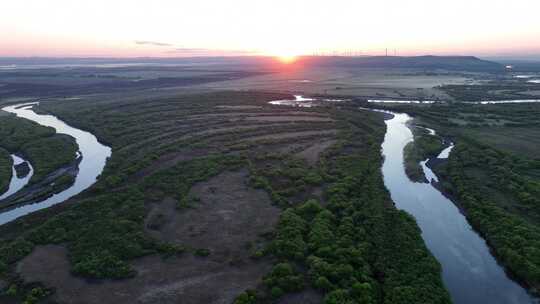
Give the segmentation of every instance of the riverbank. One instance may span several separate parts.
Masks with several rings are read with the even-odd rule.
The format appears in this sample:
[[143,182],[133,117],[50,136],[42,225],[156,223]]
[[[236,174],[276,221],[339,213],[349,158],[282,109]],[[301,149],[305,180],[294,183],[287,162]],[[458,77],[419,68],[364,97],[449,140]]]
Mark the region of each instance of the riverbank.
[[[98,177],[104,169],[106,161],[111,154],[111,149],[100,144],[95,136],[90,133],[69,126],[62,121],[51,115],[44,115],[36,113],[31,109],[39,103],[29,103],[9,106],[3,108],[4,111],[12,113],[23,119],[22,121],[28,120],[48,128],[47,129],[49,133],[51,128],[57,139],[54,143],[48,146],[41,142],[40,146],[47,150],[53,151],[57,150],[56,145],[67,140],[70,138],[74,139],[74,144],[80,152],[80,154],[72,152],[72,159],[75,159],[74,163],[60,169],[56,170],[56,174],[53,174],[57,183],[50,188],[40,187],[33,188],[27,193],[31,196],[29,204],[21,204],[22,200],[18,198],[15,202],[18,204],[18,207],[0,213],[0,225],[32,212],[60,203],[81,192],[95,183]],[[76,174],[74,171],[75,163],[77,163],[79,170]],[[77,154],[85,156],[76,159]],[[33,196],[38,196],[37,203]]]
[[429,109],[420,110],[411,107],[404,110],[412,113],[423,122],[454,138],[457,144],[447,164],[438,169],[440,175],[447,184],[445,188],[450,189],[475,229],[487,238],[490,247],[504,266],[528,286],[539,288],[538,271],[540,262],[537,258],[540,246],[540,211],[537,207],[540,203],[540,193],[538,169],[540,165],[538,157],[540,104],[514,104],[456,105],[451,107],[433,106]]
[[33,183],[6,197],[0,201],[0,214],[4,208],[12,207],[16,205],[39,202],[45,200],[53,195],[58,193],[72,186],[79,171],[78,167],[83,157],[79,157],[72,162],[59,168],[55,171],[42,178],[39,182]]
[[405,210],[414,216],[422,230],[422,235],[428,247],[442,265],[444,284],[449,289],[454,303],[535,303],[523,288],[509,278],[502,267],[498,264],[485,241],[478,234],[474,232],[464,216],[457,207],[431,184],[411,182],[405,172],[403,151],[405,146],[414,139],[413,134],[406,124],[411,120],[407,114],[396,114],[396,119],[387,122],[388,133],[383,144],[383,153],[385,157],[383,168],[385,183],[390,192],[395,203],[398,208]]
[[[54,128],[41,125],[33,121],[16,116],[14,112],[20,109],[15,109],[9,110],[10,106],[2,108],[0,119],[0,146],[13,155],[18,155],[31,163],[35,172],[31,178],[30,183],[34,183],[38,182],[58,168],[71,163],[75,158],[75,154],[78,148],[74,138],[63,134],[57,134]],[[19,106],[24,107],[24,104]]]
[[28,185],[33,175],[34,171],[33,166],[20,155],[13,154],[10,156],[12,160],[12,165],[11,172],[12,170],[11,178],[9,182],[9,186],[7,190],[0,197],[0,206],[2,201],[7,199],[11,196],[17,193],[27,185]]
[[405,171],[407,175],[412,181],[422,183],[427,183],[431,182],[426,178],[423,168],[420,164],[421,162],[435,157],[444,149],[448,146],[443,139],[436,135],[434,131],[415,125],[412,120],[407,123],[407,127],[411,130],[414,140],[407,144],[404,148],[404,159]]
[[[535,297],[539,296],[538,290],[539,290],[538,286],[534,286],[514,272],[504,261],[504,257],[497,252],[495,246],[487,234],[484,233],[474,222],[475,219],[468,213],[466,208],[461,204],[456,192],[451,183],[451,179],[447,175],[447,170],[449,153],[447,153],[443,156],[444,152],[450,147],[454,146],[453,142],[447,138],[442,138],[442,141],[445,145],[444,149],[438,156],[429,158],[425,163],[426,167],[434,173],[437,178],[430,181],[431,185],[440,192],[459,209],[460,213],[464,216],[471,225],[474,231],[480,235],[485,240],[490,252],[495,258],[502,268],[503,267],[506,274],[510,279],[516,282],[531,293]],[[408,125],[409,128],[413,128],[418,127],[411,121]],[[534,303],[540,302],[537,298],[533,299]],[[430,129],[430,134],[434,135],[435,131]]]
[[11,156],[9,152],[4,149],[0,148],[0,196],[8,190],[10,182],[12,178],[12,171],[13,161]]

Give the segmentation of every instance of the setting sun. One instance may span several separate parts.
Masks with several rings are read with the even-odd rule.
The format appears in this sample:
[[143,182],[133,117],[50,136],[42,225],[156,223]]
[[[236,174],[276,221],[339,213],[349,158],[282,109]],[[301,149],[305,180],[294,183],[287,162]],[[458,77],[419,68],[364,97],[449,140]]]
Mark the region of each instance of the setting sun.
[[263,52],[262,53],[275,58],[280,62],[284,64],[290,64],[296,61],[300,56],[304,55],[308,55],[310,53],[306,50],[303,50],[299,48],[289,47],[286,49],[280,49],[274,46],[273,48],[269,48],[267,49]]
[[278,58],[278,60],[283,63],[287,64],[292,63],[296,61],[297,57],[296,55],[280,55],[276,57]]
[[254,304],[280,303],[347,304],[472,304],[540,304],[540,17],[540,0],[364,0],[315,1],[311,0],[0,0],[0,231],[0,303],[122,304],[207,303]]
[[[367,55],[382,55],[387,49],[400,55],[445,54],[463,54],[486,55],[513,53],[526,54],[540,51],[540,26],[535,12],[540,11],[540,2],[535,0],[497,1],[497,5],[487,0],[476,1],[456,0],[442,10],[438,2],[425,0],[393,1],[390,14],[387,2],[371,1],[360,2],[340,0],[330,6],[326,2],[298,1],[259,1],[237,0],[220,2],[207,0],[193,1],[162,0],[158,6],[152,1],[137,1],[137,6],[127,0],[108,1],[56,0],[49,1],[21,0],[17,1],[3,1],[2,12],[8,12],[0,17],[0,56],[44,56],[169,57],[238,55],[270,55],[285,58],[288,63],[294,56],[281,54],[282,50],[297,56],[324,52],[328,54],[351,52]],[[483,14],[486,7],[490,7],[490,14]],[[358,12],[367,12],[359,19]],[[460,15],[460,22],[455,22],[456,15]],[[123,26],[117,27],[119,20]]]

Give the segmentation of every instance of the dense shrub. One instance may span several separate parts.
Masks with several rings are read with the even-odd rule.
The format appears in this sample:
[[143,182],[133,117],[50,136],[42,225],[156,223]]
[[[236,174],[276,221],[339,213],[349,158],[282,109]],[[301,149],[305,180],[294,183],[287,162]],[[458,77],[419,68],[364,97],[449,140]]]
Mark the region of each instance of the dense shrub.
[[[426,248],[420,235],[420,231],[412,217],[394,208],[382,182],[381,171],[380,143],[383,133],[367,132],[364,120],[352,122],[344,144],[327,153],[322,161],[325,179],[324,205],[312,199],[284,210],[277,227],[276,236],[269,249],[280,261],[264,282],[270,297],[274,298],[295,290],[287,289],[287,285],[280,284],[276,277],[296,276],[293,269],[305,270],[304,274],[306,283],[325,295],[323,303],[390,303],[402,293],[410,303],[450,303],[450,298],[442,283],[440,266]],[[275,192],[288,185],[275,183],[268,188]],[[377,140],[365,139],[377,135]]]
[[75,152],[79,149],[73,137],[61,134],[56,134],[54,129],[49,127],[45,127],[26,119],[10,116],[0,116],[0,147],[4,148],[12,153],[22,153],[32,164],[34,168],[34,174],[30,182],[36,182],[42,179],[48,174],[54,171],[60,167],[68,164],[75,160]]

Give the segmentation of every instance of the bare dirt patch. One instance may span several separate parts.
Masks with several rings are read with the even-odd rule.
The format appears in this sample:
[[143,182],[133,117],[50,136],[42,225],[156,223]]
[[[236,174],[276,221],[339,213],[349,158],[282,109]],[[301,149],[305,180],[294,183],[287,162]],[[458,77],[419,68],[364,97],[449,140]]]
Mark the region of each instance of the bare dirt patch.
[[192,160],[194,158],[204,156],[208,154],[207,151],[203,151],[195,150],[196,151],[188,150],[190,151],[175,152],[161,155],[159,158],[150,165],[143,169],[138,172],[133,176],[132,181],[137,180],[155,173],[161,170],[169,168],[179,163],[179,162]]
[[237,117],[250,117],[273,116],[277,116],[276,112],[280,115],[297,116],[322,117],[327,117],[329,116],[318,113],[305,111],[305,112],[301,111],[266,111],[267,109],[259,112],[232,112],[234,111],[227,112],[213,113],[209,113],[190,115],[186,117],[183,121],[199,120],[204,119],[208,119],[210,118],[215,119],[216,117],[220,118]]
[[253,288],[260,279],[263,273],[269,270],[270,265],[262,262],[247,261],[241,265],[234,265],[218,263],[208,258],[199,258],[189,255],[165,260],[157,256],[149,256],[134,261],[133,266],[138,272],[137,276],[131,279],[112,281],[91,282],[81,278],[72,276],[69,270],[69,261],[67,257],[67,251],[64,247],[56,245],[37,246],[34,251],[18,264],[17,270],[26,282],[41,282],[46,286],[55,288],[56,292],[53,296],[53,300],[59,303],[82,304],[104,304],[113,303],[117,304],[178,303],[187,304],[209,303],[220,304],[231,303],[236,296],[247,288]]
[[317,163],[320,157],[321,153],[325,151],[328,148],[337,142],[336,140],[327,140],[325,141],[321,141],[296,154],[296,156],[306,159],[310,165]]
[[265,135],[252,137],[246,139],[246,141],[269,140],[275,140],[291,138],[302,137],[316,135],[333,135],[335,134],[339,131],[335,129],[331,129],[327,130],[308,131],[294,132],[290,132],[274,134]]
[[196,137],[208,135],[212,135],[222,133],[226,134],[232,131],[251,130],[256,130],[261,127],[261,125],[255,124],[252,124],[248,125],[240,125],[228,127],[219,127],[219,126],[214,128],[205,130],[200,132],[196,132],[191,134],[191,137]]
[[256,244],[262,242],[261,234],[273,230],[281,209],[273,206],[266,192],[248,187],[246,182],[248,175],[247,170],[224,172],[205,182],[196,184],[190,191],[190,196],[200,199],[194,207],[176,210],[176,200],[167,199],[160,203],[154,204],[147,218],[147,224],[157,217],[162,224],[147,230],[152,236],[192,248],[203,248],[211,250],[209,257],[197,257],[188,252],[179,257],[172,257],[165,260],[158,256],[149,256],[135,260],[132,264],[137,273],[134,278],[123,280],[90,281],[74,276],[70,273],[70,265],[65,247],[56,245],[39,246],[18,264],[17,271],[26,282],[40,282],[57,290],[52,299],[60,303],[90,304],[157,303],[224,303],[231,303],[237,295],[246,289],[255,287],[272,266],[269,262],[250,259],[251,251]]
[[258,109],[262,108],[262,106],[246,105],[219,105],[215,107],[217,108],[234,109]]
[[322,303],[323,297],[320,293],[315,290],[311,289],[307,289],[301,292],[286,295],[280,299],[277,303],[280,304],[317,304]]
[[167,199],[153,207],[149,217],[159,217],[161,222],[158,229],[148,231],[151,235],[162,240],[188,246],[194,248],[207,248],[212,252],[211,258],[222,260],[246,258],[248,253],[247,245],[259,238],[259,234],[272,230],[279,216],[280,209],[273,205],[266,191],[250,188],[247,184],[247,169],[238,171],[228,171],[210,179],[209,181],[196,184],[190,191],[189,196],[197,199],[194,207],[176,211],[176,202],[172,199]]
[[300,115],[298,116],[257,116],[247,117],[246,120],[251,120],[263,122],[291,122],[298,121],[319,122],[317,121],[324,122],[330,122],[335,121],[332,119],[327,117],[315,116]]
[[279,146],[271,150],[274,150],[280,153],[289,154],[291,154],[296,153],[305,149],[308,147],[311,142],[305,143],[307,142],[294,142],[296,143],[291,143]]
[[225,112],[221,113],[209,113],[193,115],[188,116],[185,118],[191,120],[202,119],[206,119],[218,117],[232,117],[239,116],[237,117],[248,116],[254,116],[264,114],[269,114],[271,113],[261,112]]

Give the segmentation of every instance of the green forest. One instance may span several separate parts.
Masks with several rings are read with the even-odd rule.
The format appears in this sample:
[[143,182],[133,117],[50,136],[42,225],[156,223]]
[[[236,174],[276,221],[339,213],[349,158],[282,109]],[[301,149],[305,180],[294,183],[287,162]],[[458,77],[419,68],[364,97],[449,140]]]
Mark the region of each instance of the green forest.
[[[194,257],[197,264],[211,262],[233,271],[242,264],[271,265],[268,271],[261,272],[259,282],[253,287],[238,291],[233,299],[237,303],[274,303],[294,294],[313,293],[326,304],[365,303],[450,303],[450,297],[442,283],[440,266],[425,246],[416,223],[411,216],[395,208],[382,181],[380,148],[385,132],[382,114],[357,110],[353,107],[312,109],[297,111],[265,105],[267,101],[280,97],[273,93],[239,92],[220,92],[141,102],[53,103],[40,106],[43,111],[52,111],[68,123],[91,130],[113,147],[113,155],[98,183],[70,204],[65,204],[26,217],[1,227],[0,265],[1,277],[9,286],[5,299],[32,302],[54,296],[62,287],[53,288],[43,283],[28,284],[16,271],[17,265],[37,247],[47,244],[56,244],[67,248],[71,275],[99,282],[130,280],[142,275],[132,266],[139,258],[158,255],[166,262]],[[239,261],[237,257],[222,259],[214,255],[219,248],[202,248],[189,242],[166,241],[149,236],[148,229],[159,232],[167,221],[148,221],[149,210],[172,199],[175,203],[174,213],[179,215],[199,208],[200,198],[190,195],[191,189],[225,171],[246,170],[250,173],[245,186],[265,192],[281,212],[275,228],[252,242],[255,246],[237,245],[238,250],[249,250],[249,260]],[[316,163],[310,163],[296,154],[307,146],[318,145],[321,140],[330,140],[333,144],[321,154]],[[276,115],[290,118],[292,122],[273,121]]]
[[9,185],[12,175],[12,168],[13,162],[9,152],[7,150],[0,148],[0,194],[5,192],[7,189]]
[[75,158],[75,152],[79,149],[73,137],[57,134],[53,128],[45,127],[31,121],[10,115],[0,115],[0,147],[12,153],[19,153],[25,157],[31,163],[34,168],[34,174],[30,183],[38,182],[61,166],[71,163]]

